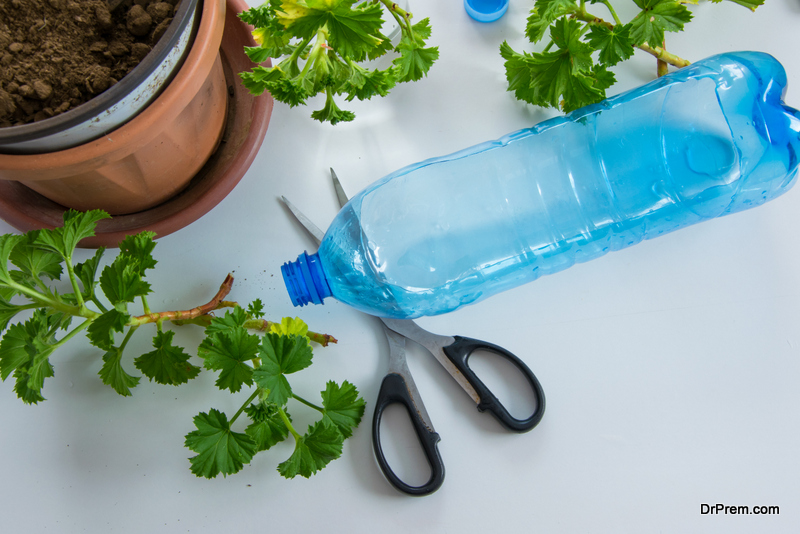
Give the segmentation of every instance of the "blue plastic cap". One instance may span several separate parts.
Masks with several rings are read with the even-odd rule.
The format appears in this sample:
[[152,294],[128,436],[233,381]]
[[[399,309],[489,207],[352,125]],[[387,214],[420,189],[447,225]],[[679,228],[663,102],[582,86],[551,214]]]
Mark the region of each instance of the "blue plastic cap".
[[309,255],[305,252],[300,254],[295,262],[286,262],[281,268],[283,279],[294,306],[304,306],[310,302],[317,304],[324,304],[323,299],[332,295],[331,291],[321,264],[318,254]]
[[491,22],[497,20],[505,14],[508,8],[509,0],[464,0],[464,7],[468,14],[474,19],[481,22]]

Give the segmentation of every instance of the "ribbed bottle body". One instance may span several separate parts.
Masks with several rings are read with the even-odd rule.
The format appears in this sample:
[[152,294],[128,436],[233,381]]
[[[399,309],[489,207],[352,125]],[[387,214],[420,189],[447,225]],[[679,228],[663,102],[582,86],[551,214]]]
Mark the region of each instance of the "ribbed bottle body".
[[444,313],[573,265],[700,221],[757,205],[786,191],[793,184],[797,168],[798,126],[797,112],[782,105],[781,98],[786,79],[781,65],[768,55],[753,53],[718,55],[628,93],[461,152],[406,167],[371,185],[352,199],[332,223],[320,247],[319,256],[334,297],[372,314],[401,318]]

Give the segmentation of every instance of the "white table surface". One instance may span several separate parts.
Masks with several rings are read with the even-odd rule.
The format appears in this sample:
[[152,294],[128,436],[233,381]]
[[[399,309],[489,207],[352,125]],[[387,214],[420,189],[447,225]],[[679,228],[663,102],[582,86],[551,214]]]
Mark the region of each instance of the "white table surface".
[[[522,357],[538,376],[547,394],[547,410],[541,425],[526,435],[507,434],[486,414],[480,414],[452,379],[420,348],[409,349],[409,364],[439,434],[448,476],[441,490],[420,500],[400,495],[386,482],[373,458],[370,431],[372,405],[387,364],[387,345],[376,321],[336,302],[296,310],[288,300],[278,268],[313,245],[281,207],[277,197],[284,194],[324,228],[338,210],[327,173],[333,166],[351,194],[403,165],[458,150],[531,125],[554,114],[518,102],[507,91],[498,45],[506,39],[517,49],[525,48],[524,25],[532,2],[515,0],[500,21],[483,25],[468,18],[459,1],[417,2],[411,4],[417,20],[429,15],[441,58],[423,81],[397,86],[388,98],[350,105],[358,120],[333,127],[309,119],[311,109],[276,104],[262,150],[236,189],[205,217],[158,242],[151,305],[155,309],[190,307],[208,301],[229,271],[236,277],[230,298],[243,302],[262,298],[269,318],[300,315],[314,330],[335,335],[339,344],[315,350],[316,365],[298,376],[298,388],[314,397],[328,379],[354,381],[369,403],[365,420],[345,446],[343,456],[311,479],[283,480],[274,468],[291,453],[291,441],[259,456],[239,474],[210,481],[192,476],[183,442],[196,414],[214,407],[232,414],[246,397],[216,391],[210,372],[179,389],[142,381],[131,398],[122,398],[99,381],[100,354],[81,338],[52,357],[57,376],[46,381],[44,403],[27,407],[14,396],[11,379],[0,385],[0,523],[3,532],[313,532],[356,532],[781,533],[800,532],[800,236],[800,192],[795,190],[763,207],[691,227],[572,268],[450,314],[418,321],[429,330],[495,341]],[[786,103],[800,106],[800,3],[796,0],[770,0],[754,14],[732,3],[692,5],[695,18],[683,35],[668,35],[668,49],[693,61],[718,52],[749,49],[770,52],[785,65],[790,80]],[[611,95],[634,87],[654,77],[654,59],[641,52],[619,68]],[[780,506],[780,515],[702,515],[701,504]],[[176,337],[193,351],[203,335],[199,328],[185,327]],[[143,334],[130,343],[129,358],[152,349]],[[0,233],[15,231],[0,221]]]

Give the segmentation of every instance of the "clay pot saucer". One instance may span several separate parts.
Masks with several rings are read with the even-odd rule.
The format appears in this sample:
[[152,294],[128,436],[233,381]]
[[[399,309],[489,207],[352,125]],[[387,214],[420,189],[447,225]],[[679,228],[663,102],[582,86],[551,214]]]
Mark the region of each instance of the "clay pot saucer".
[[[245,174],[261,147],[273,108],[273,98],[267,94],[257,97],[250,95],[239,79],[237,73],[250,69],[253,64],[244,52],[244,46],[256,46],[248,26],[238,19],[238,13],[249,8],[245,0],[227,0],[225,25],[220,52],[230,98],[227,121],[219,147],[182,193],[155,207],[137,213],[113,216],[98,223],[96,235],[81,242],[82,247],[115,247],[126,236],[146,230],[154,231],[159,236],[168,235],[190,224],[214,208],[235,186]],[[21,232],[60,226],[66,208],[13,181],[0,181],[0,218]]]

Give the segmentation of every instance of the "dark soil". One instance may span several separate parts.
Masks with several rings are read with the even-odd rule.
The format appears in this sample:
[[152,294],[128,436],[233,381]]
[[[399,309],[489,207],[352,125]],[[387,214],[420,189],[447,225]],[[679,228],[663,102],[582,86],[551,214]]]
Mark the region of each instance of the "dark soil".
[[179,0],[0,0],[0,127],[21,125],[51,117],[80,105],[111,87],[132,70],[150,51],[167,29]]

